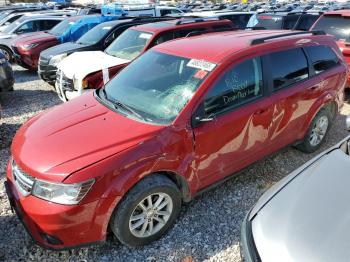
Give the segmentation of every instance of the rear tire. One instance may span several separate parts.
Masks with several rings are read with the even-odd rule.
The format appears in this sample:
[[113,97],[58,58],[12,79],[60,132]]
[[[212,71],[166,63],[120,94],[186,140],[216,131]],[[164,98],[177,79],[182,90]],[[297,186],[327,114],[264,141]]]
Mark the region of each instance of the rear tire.
[[168,178],[158,174],[147,176],[142,180],[129,191],[115,210],[111,218],[110,227],[112,231],[121,243],[130,247],[133,247],[146,245],[162,237],[167,230],[173,225],[177,218],[181,208],[181,193],[175,184]]
[[331,126],[333,118],[331,113],[329,109],[327,108],[322,108],[316,115],[312,121],[306,134],[302,142],[296,146],[300,151],[307,153],[312,153],[319,149],[323,143],[328,132]]

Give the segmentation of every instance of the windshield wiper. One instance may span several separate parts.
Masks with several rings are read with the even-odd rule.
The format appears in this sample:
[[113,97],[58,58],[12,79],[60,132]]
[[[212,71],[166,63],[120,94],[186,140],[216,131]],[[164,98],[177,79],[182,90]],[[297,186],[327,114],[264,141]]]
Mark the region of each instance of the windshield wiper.
[[111,104],[112,102],[115,109],[122,108],[125,110],[123,111],[128,111],[128,112],[145,121],[145,122],[149,122],[148,120],[134,110],[130,107],[123,103],[118,100],[114,99],[108,97],[107,92],[106,93],[105,88],[102,88],[102,91],[107,101],[109,101]]

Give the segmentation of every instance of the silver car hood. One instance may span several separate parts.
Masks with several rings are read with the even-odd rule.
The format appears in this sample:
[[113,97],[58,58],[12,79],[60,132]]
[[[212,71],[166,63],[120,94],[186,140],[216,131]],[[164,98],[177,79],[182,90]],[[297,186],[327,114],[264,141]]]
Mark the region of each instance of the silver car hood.
[[349,205],[350,195],[350,157],[339,149],[335,149],[324,155],[306,169],[297,175],[285,180],[288,184],[270,199],[251,214],[251,224],[254,241],[258,252],[262,261],[296,261],[300,262],[305,261],[309,262],[316,261],[348,261],[350,257],[350,209]]

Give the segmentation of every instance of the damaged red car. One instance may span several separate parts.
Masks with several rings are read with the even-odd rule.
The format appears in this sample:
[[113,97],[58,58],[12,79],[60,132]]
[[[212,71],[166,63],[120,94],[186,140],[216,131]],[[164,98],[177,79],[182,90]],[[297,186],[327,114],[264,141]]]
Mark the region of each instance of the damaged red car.
[[[12,207],[36,242],[45,247],[56,249],[69,248],[104,241],[108,233],[114,234],[121,243],[130,246],[145,245],[161,237],[174,223],[180,211],[182,202],[187,202],[210,186],[217,184],[256,161],[292,143],[304,152],[313,152],[319,148],[342,104],[347,68],[340,51],[333,38],[321,32],[303,32],[255,30],[211,33],[169,42],[156,46],[135,60],[108,83],[105,87],[39,114],[23,125],[16,134],[12,146],[12,155],[7,168],[6,190]],[[319,47],[328,52],[317,52]]]

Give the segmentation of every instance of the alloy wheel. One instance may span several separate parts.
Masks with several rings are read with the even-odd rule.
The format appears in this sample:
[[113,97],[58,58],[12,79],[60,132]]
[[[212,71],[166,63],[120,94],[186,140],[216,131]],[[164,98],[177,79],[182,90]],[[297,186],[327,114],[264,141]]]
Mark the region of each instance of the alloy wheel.
[[173,202],[171,198],[168,194],[164,193],[153,193],[145,198],[139,203],[133,211],[130,217],[129,222],[129,228],[131,233],[135,236],[139,238],[149,237],[155,234],[161,230],[167,223],[173,211]]
[[321,116],[315,123],[312,130],[311,131],[310,137],[309,139],[310,145],[314,147],[320,144],[325,136],[329,125],[329,121],[327,117],[328,116]]

